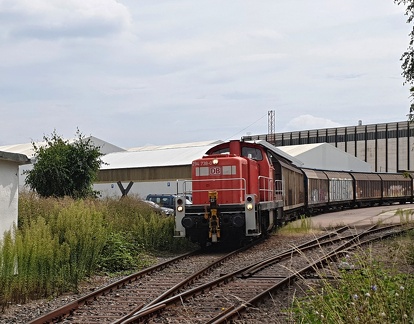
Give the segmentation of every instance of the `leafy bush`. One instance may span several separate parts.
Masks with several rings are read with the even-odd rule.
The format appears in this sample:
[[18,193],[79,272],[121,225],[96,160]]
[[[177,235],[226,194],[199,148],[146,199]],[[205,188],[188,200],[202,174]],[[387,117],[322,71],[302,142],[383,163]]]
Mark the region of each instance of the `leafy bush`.
[[50,137],[44,136],[45,146],[38,146],[33,142],[33,146],[37,160],[32,169],[25,171],[26,176],[26,183],[42,197],[60,197],[69,196],[75,198],[85,198],[93,195],[92,187],[93,181],[97,178],[97,173],[102,163],[100,149],[92,144],[91,140],[84,137],[78,130],[77,133],[77,139],[72,143],[63,139],[54,132]]

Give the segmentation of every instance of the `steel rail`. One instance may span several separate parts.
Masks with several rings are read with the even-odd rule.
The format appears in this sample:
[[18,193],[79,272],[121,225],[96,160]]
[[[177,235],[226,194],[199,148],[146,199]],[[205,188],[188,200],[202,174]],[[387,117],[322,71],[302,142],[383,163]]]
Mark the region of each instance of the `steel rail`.
[[[169,305],[188,299],[189,297],[197,295],[212,289],[213,287],[217,287],[222,283],[226,283],[238,277],[241,277],[244,272],[252,270],[251,275],[259,264],[264,267],[266,266],[262,260],[256,264],[248,266],[223,276],[208,283],[206,283],[169,298],[145,307],[129,318],[118,324],[136,323],[141,322],[159,312]],[[386,227],[378,228],[378,224],[375,224],[362,233],[350,235],[344,238],[337,238],[320,243],[321,237],[313,239],[289,250],[283,252],[266,260],[270,263],[274,263],[292,256],[293,253],[299,253],[302,251],[328,244],[332,244],[338,241],[344,240],[348,240],[335,250],[343,250],[351,245],[356,240],[359,238],[370,234],[399,226],[394,224]],[[277,289],[278,285],[283,285],[290,282],[294,278],[294,274],[292,277],[285,278],[278,284],[271,288]],[[300,275],[307,271],[320,261],[321,259],[295,273]],[[227,316],[233,317],[233,311],[228,308],[225,312],[220,314],[219,316],[225,316],[225,314],[231,314]],[[235,313],[239,312],[241,306],[237,307],[232,307]],[[335,233],[330,233],[323,236],[328,238]],[[326,254],[328,259],[333,252],[331,251]],[[346,230],[348,226],[346,226],[340,230]],[[264,295],[269,292],[264,291]]]
[[[146,275],[163,269],[186,258],[199,254],[201,250],[190,252],[167,261],[135,273],[84,296],[61,307],[43,315],[29,322],[28,324],[38,324],[51,323],[62,319],[70,315],[73,315],[76,310],[89,302],[97,300],[99,297],[123,287],[130,283],[139,279]],[[264,240],[265,239],[259,239],[237,250],[231,252],[222,257],[219,258],[200,270],[170,288],[150,303],[150,305],[168,297],[186,286],[190,285],[195,280],[211,270],[212,270],[236,254],[248,249]],[[127,314],[116,320],[112,323],[120,323],[134,314],[138,311],[144,308],[145,304],[140,303],[131,310]]]
[[33,320],[27,323],[30,324],[38,324],[51,323],[58,320],[62,319],[68,315],[72,314],[75,310],[91,301],[95,300],[100,296],[102,296],[108,293],[123,287],[128,284],[137,280],[144,276],[153,272],[161,270],[167,267],[172,264],[196,254],[199,253],[199,250],[191,252],[176,257],[172,259],[137,272],[99,289],[90,293],[63,306],[59,308],[40,316]]
[[[272,263],[278,262],[302,251],[312,249],[324,245],[333,244],[339,240],[343,240],[343,238],[332,238],[340,233],[349,229],[347,225],[337,230],[326,234],[320,237],[317,237],[278,254],[264,261],[262,260],[256,263],[249,265],[238,270],[220,277],[212,281],[193,288],[165,299],[158,298],[140,310],[135,314],[129,318],[122,321],[113,322],[112,324],[120,324],[135,323],[140,321],[144,318],[149,317],[164,308],[168,305],[173,304],[183,299],[185,300],[191,296],[201,293],[212,288],[212,287],[219,286],[222,282],[226,283],[237,277],[241,277],[244,272],[258,265],[264,265],[265,262]],[[355,237],[354,233],[351,237]],[[324,242],[325,239],[329,239]]]
[[[384,228],[379,229],[374,225],[365,231],[355,236],[355,237],[339,246],[333,251],[329,252],[325,255],[317,260],[298,271],[293,273],[276,284],[262,292],[246,302],[236,307],[229,311],[221,313],[206,323],[211,324],[217,324],[225,322],[237,317],[242,313],[246,311],[248,307],[257,305],[259,301],[261,301],[282,287],[289,285],[304,275],[307,271],[316,269],[321,267],[329,261],[336,260],[341,255],[350,250],[373,241],[396,235],[396,233],[386,233],[380,237],[376,237],[365,241],[356,242],[361,238],[376,232]],[[400,231],[400,234],[413,228],[413,227],[406,227]]]

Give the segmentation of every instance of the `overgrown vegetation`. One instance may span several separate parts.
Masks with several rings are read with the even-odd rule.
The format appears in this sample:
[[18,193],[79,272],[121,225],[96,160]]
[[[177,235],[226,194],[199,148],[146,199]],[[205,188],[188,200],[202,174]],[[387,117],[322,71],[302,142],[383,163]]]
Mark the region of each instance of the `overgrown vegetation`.
[[286,225],[278,229],[277,233],[286,235],[291,234],[295,235],[298,234],[302,234],[313,233],[319,230],[315,229],[312,222],[312,219],[303,215],[300,218],[295,221],[287,223]]
[[340,324],[359,323],[413,323],[414,319],[414,278],[412,274],[401,273],[373,259],[370,254],[361,251],[352,256],[347,255],[341,262],[349,266],[335,275],[340,277],[336,280],[324,279],[313,286],[309,285],[309,289],[305,298],[295,300],[293,310],[295,323],[336,323]]
[[19,200],[19,225],[7,233],[0,246],[0,304],[3,309],[10,303],[24,303],[31,299],[58,295],[66,291],[77,291],[80,282],[88,277],[103,271],[110,273],[119,271],[136,270],[149,265],[154,260],[153,255],[166,252],[183,252],[193,247],[187,241],[173,238],[173,218],[156,214],[144,203],[138,199],[126,197],[120,200],[111,199],[105,200],[86,199],[76,200],[69,198],[42,198],[32,193],[30,194],[21,194]]
[[[414,233],[411,229],[406,236],[397,238],[393,241],[378,247],[356,251],[347,255],[337,263],[340,269],[332,268],[318,271],[322,280],[311,283],[305,281],[307,288],[305,296],[294,300],[293,306],[289,311],[292,315],[292,323],[336,323],[340,324],[357,323],[414,323],[414,275],[412,270],[414,266]],[[411,221],[412,211],[399,210],[396,214],[403,224]],[[332,280],[332,276],[337,278]]]

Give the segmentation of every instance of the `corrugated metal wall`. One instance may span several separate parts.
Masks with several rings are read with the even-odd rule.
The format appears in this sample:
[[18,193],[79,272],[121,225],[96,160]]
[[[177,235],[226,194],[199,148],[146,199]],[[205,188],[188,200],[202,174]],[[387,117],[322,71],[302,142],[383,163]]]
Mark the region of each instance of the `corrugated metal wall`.
[[244,139],[249,140],[266,140],[276,146],[281,146],[305,144],[320,143],[327,142],[344,151],[370,164],[374,172],[393,172],[409,170],[414,172],[414,125],[407,121],[403,122],[399,122],[331,128],[280,133],[268,135],[261,135],[245,136]]

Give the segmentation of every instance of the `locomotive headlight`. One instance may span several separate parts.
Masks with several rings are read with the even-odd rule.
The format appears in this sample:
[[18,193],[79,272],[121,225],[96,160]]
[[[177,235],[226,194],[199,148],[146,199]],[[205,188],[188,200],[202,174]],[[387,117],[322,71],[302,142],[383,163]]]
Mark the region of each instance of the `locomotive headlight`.
[[217,160],[219,159],[213,159],[212,163],[214,164],[212,165],[217,165],[219,161]]
[[251,203],[247,203],[246,205],[246,209],[249,210],[249,211],[253,209],[253,204]]
[[180,197],[178,197],[175,202],[175,203],[177,207],[177,212],[181,213],[182,212],[184,211],[184,199]]
[[188,221],[184,221],[185,217],[185,197],[183,196],[177,196],[175,199],[175,213],[174,220],[175,218],[174,236],[177,237],[185,237],[186,235],[186,226],[189,226]]

